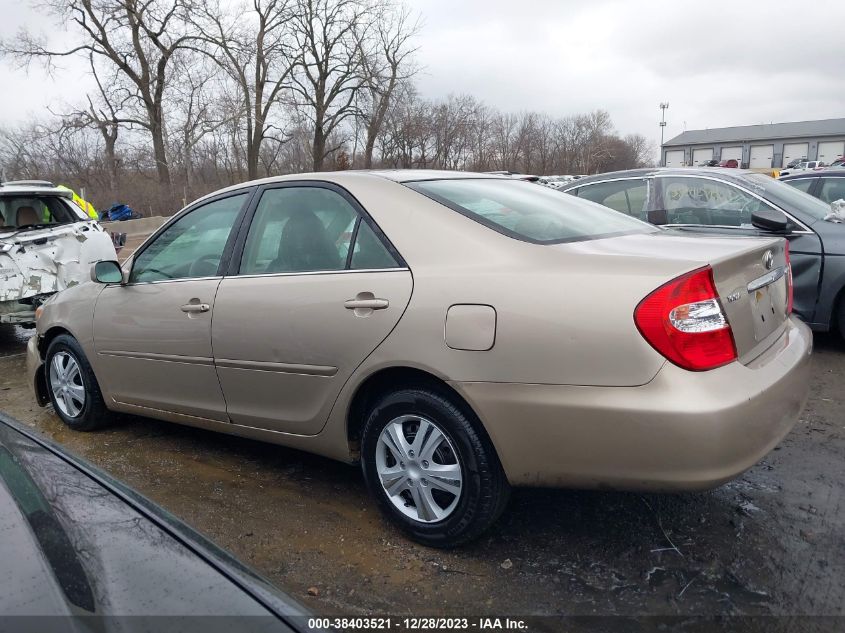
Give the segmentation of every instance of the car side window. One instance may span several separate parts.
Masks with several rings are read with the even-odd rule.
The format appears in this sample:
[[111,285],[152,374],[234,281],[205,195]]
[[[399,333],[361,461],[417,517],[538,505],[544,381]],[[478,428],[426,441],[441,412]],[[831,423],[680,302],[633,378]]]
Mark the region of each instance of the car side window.
[[578,189],[578,197],[593,201],[615,210],[640,219],[645,219],[647,212],[646,202],[647,198],[647,181],[642,179],[598,183],[594,185],[586,185]]
[[135,258],[130,275],[129,283],[216,276],[228,240],[240,211],[249,196],[246,192],[204,204],[189,212],[168,227]]
[[[319,187],[285,187],[265,191],[258,205],[246,239],[239,274],[270,274],[274,273],[336,271],[346,269],[349,262],[354,269],[396,267],[396,262],[380,240],[351,204],[340,194],[330,189]],[[350,244],[358,229],[354,247]]]
[[356,235],[352,254],[350,267],[357,270],[366,269],[384,269],[397,267],[397,261],[366,221],[361,218]]
[[819,198],[824,202],[830,203],[841,199],[845,199],[845,178],[840,177],[836,178],[823,178]]
[[811,188],[813,183],[815,179],[811,178],[805,178],[801,179],[792,179],[784,181],[787,184],[803,192],[808,193]]
[[738,227],[752,229],[751,219],[752,213],[773,207],[738,188],[723,181],[690,177],[660,177],[662,209],[666,210],[667,224]]

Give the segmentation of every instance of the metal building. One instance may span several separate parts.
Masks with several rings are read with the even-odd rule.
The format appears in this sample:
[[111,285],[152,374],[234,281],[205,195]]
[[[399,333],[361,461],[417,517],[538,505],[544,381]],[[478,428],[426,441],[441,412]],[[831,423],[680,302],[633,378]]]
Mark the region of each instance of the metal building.
[[663,165],[674,167],[696,165],[711,159],[723,160],[735,159],[745,168],[758,169],[781,168],[794,159],[818,160],[829,164],[845,153],[845,118],[769,124],[698,130],[688,130],[664,143],[662,150]]

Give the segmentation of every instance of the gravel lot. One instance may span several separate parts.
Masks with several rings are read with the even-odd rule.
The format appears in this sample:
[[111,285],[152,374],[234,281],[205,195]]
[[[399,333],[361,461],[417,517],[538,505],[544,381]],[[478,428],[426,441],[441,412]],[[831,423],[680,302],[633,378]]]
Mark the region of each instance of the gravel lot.
[[66,430],[51,410],[37,408],[26,384],[23,352],[27,331],[0,325],[0,408],[139,490],[227,548],[316,611],[337,614],[533,614],[712,615],[735,614],[845,615],[845,345],[831,335],[817,336],[811,397],[799,423],[777,450],[736,481],[706,494],[648,495],[602,492],[518,490],[497,527],[475,544],[446,553],[412,544],[382,520],[367,496],[359,470],[288,449],[141,418],[126,418],[107,430],[88,435]]

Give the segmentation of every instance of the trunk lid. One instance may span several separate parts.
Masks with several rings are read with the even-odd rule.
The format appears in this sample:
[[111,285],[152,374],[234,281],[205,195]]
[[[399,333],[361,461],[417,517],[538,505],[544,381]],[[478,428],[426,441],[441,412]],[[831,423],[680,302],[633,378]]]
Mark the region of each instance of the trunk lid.
[[661,280],[652,282],[655,288],[686,272],[710,265],[721,304],[732,330],[740,363],[748,363],[768,348],[781,332],[787,319],[788,281],[786,266],[786,241],[781,238],[723,236],[683,233],[670,230],[568,244],[565,248],[586,255],[611,257],[624,267],[625,274],[642,274],[647,271]]
[[732,329],[740,362],[747,363],[763,352],[780,332],[787,318],[789,272],[787,268],[786,242],[783,238],[761,244],[757,243],[731,257],[726,257],[712,262],[714,280],[726,315]]

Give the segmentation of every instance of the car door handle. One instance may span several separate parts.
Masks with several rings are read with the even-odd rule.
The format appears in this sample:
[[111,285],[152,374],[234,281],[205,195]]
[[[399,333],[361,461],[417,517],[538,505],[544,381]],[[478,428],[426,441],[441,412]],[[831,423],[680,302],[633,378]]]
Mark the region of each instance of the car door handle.
[[377,298],[357,299],[358,298],[345,301],[344,305],[345,309],[354,310],[362,309],[360,310],[381,310],[389,307],[389,300]]
[[186,313],[197,313],[208,312],[210,309],[210,305],[205,303],[187,303],[189,304],[182,305],[180,309]]

